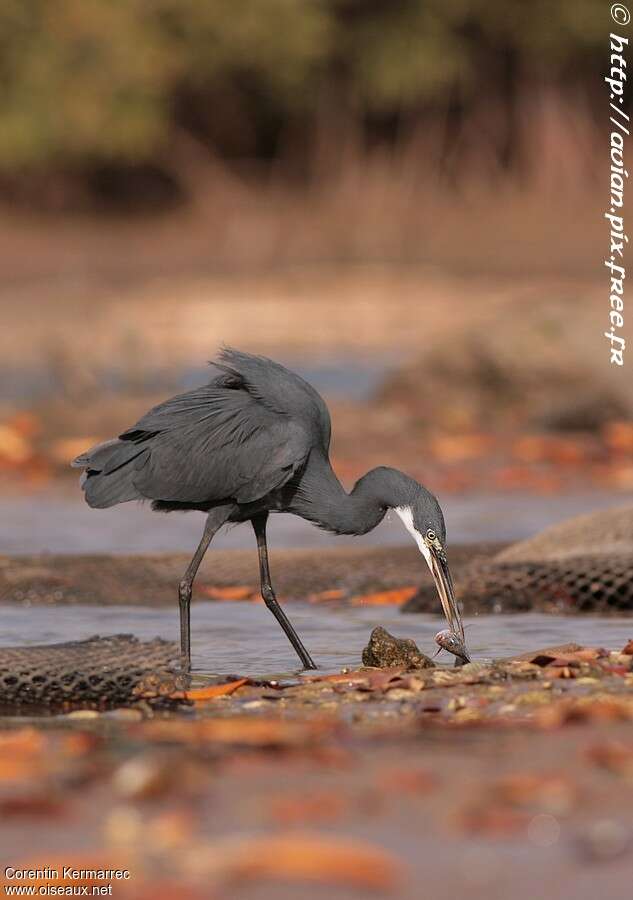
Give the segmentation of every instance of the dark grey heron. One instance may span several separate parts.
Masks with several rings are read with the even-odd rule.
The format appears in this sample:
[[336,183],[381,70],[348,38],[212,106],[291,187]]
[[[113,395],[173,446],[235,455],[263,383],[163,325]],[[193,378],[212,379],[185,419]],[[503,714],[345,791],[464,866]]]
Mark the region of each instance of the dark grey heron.
[[316,666],[275,597],[269,570],[266,529],[269,512],[291,512],[333,533],[363,535],[378,525],[389,509],[395,509],[429,565],[450,629],[464,640],[463,624],[454,594],[444,547],[446,534],[443,514],[437,499],[426,488],[396,468],[376,467],[358,480],[349,495],[341,485],[328,460],[331,426],[328,408],[316,390],[303,379],[271,359],[225,348],[213,364],[219,373],[204,386],[172,398],[156,406],[117,438],[98,445],[76,458],[72,465],[83,468],[81,483],[89,506],[101,509],[132,500],[150,500],[155,511],[198,510],[208,514],[202,538],[179,586],[181,653],[190,665],[190,603],[194,578],[212,538],[224,524],[251,521],[257,539],[262,598],[283,629],[306,670]]

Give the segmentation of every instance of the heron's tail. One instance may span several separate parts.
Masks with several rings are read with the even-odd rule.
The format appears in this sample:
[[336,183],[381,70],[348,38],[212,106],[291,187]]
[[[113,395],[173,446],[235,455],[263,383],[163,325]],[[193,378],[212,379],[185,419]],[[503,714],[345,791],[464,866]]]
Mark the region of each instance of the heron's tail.
[[79,456],[71,462],[71,466],[84,469],[80,482],[89,506],[96,508],[106,508],[126,501],[144,499],[133,484],[133,478],[148,453],[148,449],[132,442],[115,439],[97,445]]

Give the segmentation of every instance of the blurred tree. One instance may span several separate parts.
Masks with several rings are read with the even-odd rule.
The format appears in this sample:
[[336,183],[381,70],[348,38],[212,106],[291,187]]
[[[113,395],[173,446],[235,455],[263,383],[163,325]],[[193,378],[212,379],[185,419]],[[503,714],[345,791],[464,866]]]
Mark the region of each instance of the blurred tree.
[[[273,159],[290,121],[305,137],[292,146],[309,155],[314,126],[340,128],[342,112],[348,124],[370,136],[377,131],[392,142],[408,127],[451,127],[453,135],[473,111],[485,105],[501,109],[498,132],[492,135],[502,164],[510,166],[517,161],[516,110],[535,85],[549,84],[564,92],[573,87],[590,96],[604,61],[605,11],[599,0],[535,0],[529,4],[516,0],[228,0],[4,0],[0,6],[0,185],[14,184],[34,173],[63,172],[79,179],[101,167],[160,166],[178,133],[194,139],[209,151],[227,157]],[[327,115],[336,106],[340,115]]]

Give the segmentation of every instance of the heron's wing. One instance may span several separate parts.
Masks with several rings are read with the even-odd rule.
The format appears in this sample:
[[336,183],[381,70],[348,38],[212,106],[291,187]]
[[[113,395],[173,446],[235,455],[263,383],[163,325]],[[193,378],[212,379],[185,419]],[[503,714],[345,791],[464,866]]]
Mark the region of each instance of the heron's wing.
[[132,481],[139,492],[149,499],[190,503],[211,502],[232,498],[243,503],[257,500],[289,480],[303,465],[310,451],[310,440],[302,426],[291,417],[267,407],[240,384],[220,376],[204,387],[175,397],[153,408],[119,438],[124,441],[143,445],[149,452],[139,455],[133,464],[138,468]]

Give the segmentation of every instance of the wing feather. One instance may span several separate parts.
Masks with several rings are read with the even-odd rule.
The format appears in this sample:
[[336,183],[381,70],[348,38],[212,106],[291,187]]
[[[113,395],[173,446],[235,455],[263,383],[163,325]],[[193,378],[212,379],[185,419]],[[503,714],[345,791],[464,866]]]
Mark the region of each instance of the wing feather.
[[122,441],[140,444],[149,449],[149,454],[139,457],[140,466],[133,478],[134,485],[143,496],[153,500],[208,503],[231,498],[243,503],[257,500],[289,480],[304,464],[310,450],[310,439],[302,425],[293,418],[264,404],[241,383],[226,385],[221,375],[206,386],[175,397],[153,408],[134,425],[119,436]]

